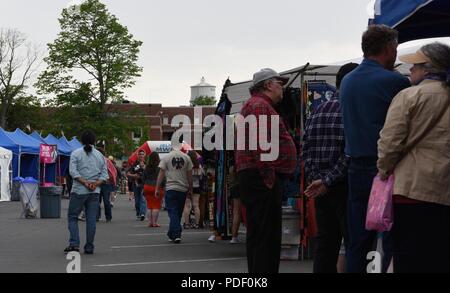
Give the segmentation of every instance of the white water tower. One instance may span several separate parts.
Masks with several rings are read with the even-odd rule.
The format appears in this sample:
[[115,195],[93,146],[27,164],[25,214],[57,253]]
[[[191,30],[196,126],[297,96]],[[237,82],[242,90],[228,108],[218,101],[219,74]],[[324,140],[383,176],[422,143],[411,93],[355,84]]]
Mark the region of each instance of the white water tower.
[[213,97],[216,98],[216,86],[211,85],[207,83],[204,77],[202,77],[201,81],[198,85],[191,86],[191,101],[190,99],[191,106],[193,101],[197,98],[201,96],[209,97]]

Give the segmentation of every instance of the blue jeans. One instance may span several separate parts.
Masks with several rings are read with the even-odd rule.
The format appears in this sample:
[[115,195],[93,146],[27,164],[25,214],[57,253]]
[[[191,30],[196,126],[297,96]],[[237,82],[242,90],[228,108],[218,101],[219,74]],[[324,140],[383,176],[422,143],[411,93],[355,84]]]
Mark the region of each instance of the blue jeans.
[[80,247],[80,242],[78,224],[78,217],[84,206],[86,217],[86,245],[84,246],[84,250],[90,252],[94,252],[94,241],[96,230],[96,217],[99,205],[99,194],[83,194],[81,195],[74,193],[71,194],[68,212],[68,227],[70,234],[69,245],[75,247]]
[[181,237],[182,228],[181,225],[181,220],[183,212],[187,194],[186,192],[180,192],[172,190],[167,190],[165,194],[165,206],[167,210],[170,221],[169,230],[167,234],[169,238],[173,240]]
[[103,201],[105,209],[105,216],[106,220],[112,220],[112,212],[110,198],[111,193],[113,190],[113,186],[110,184],[103,184],[101,187],[99,202],[99,206],[97,215],[97,219],[100,219],[101,215],[101,203],[103,199]]
[[[368,253],[376,250],[377,236],[377,232],[365,230],[365,226],[368,202],[374,178],[378,173],[376,165],[377,157],[367,157],[369,158],[351,159],[348,171],[348,187],[349,189],[348,196],[347,217],[349,241],[346,249],[347,265],[347,273],[363,273],[367,272],[367,266],[370,260],[367,260]],[[382,265],[382,272],[386,271],[392,255],[392,242],[389,233],[383,233],[383,245],[384,257]]]
[[145,197],[143,195],[143,186],[136,186],[135,184],[134,189],[135,206],[136,212],[136,216],[146,215],[147,210]]

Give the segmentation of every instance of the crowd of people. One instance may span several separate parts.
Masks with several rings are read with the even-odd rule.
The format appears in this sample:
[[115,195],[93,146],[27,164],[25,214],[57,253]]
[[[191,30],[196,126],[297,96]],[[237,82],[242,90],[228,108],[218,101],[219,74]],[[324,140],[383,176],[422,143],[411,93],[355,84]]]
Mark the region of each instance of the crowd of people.
[[[136,162],[129,166],[127,161],[123,162],[120,169],[112,156],[107,157],[102,147],[94,147],[95,137],[94,132],[86,131],[81,137],[83,147],[72,154],[70,164],[70,176],[74,182],[70,192],[69,223],[70,240],[65,252],[80,251],[79,245],[78,220],[86,221],[87,233],[87,243],[83,252],[89,254],[93,253],[96,224],[101,218],[101,206],[104,205],[105,223],[112,222],[112,209],[117,192],[128,195],[130,201],[134,201],[136,216],[137,220],[143,221],[147,218],[149,228],[161,227],[158,221],[160,211],[163,207],[168,213],[170,221],[168,235],[170,242],[181,243],[181,234],[183,229],[197,229],[204,228],[205,218],[206,200],[202,200],[202,208],[200,202],[201,197],[205,197],[204,186],[206,178],[206,173],[200,162],[197,151],[189,151],[186,155],[174,146],[174,150],[161,159],[157,152],[151,152],[148,156],[144,150],[139,151]],[[182,229],[181,220],[185,220]]]
[[[371,25],[362,36],[363,61],[360,65],[351,63],[342,66],[337,75],[337,95],[315,109],[307,119],[301,150],[307,184],[304,194],[315,203],[315,217],[318,231],[315,239],[313,271],[317,273],[334,273],[338,272],[367,273],[371,252],[377,250],[378,239],[382,238],[382,251],[381,272],[387,272],[389,267],[395,272],[449,272],[450,248],[450,47],[438,42],[425,45],[415,54],[399,57],[402,62],[412,65],[410,79],[397,72],[395,66],[397,56],[398,32],[384,25]],[[295,146],[284,122],[280,118],[278,138],[280,154],[277,160],[269,162],[261,160],[261,155],[268,152],[260,149],[237,151],[236,160],[239,193],[247,212],[247,256],[249,273],[277,273],[279,268],[281,236],[281,209],[280,180],[293,175],[296,156]],[[264,69],[254,74],[250,99],[243,105],[241,116],[277,116],[276,106],[283,98],[283,87],[288,81],[272,69]],[[392,173],[395,178],[393,199],[394,225],[391,231],[380,233],[367,230],[365,226],[368,204],[374,178],[378,174],[385,181]],[[260,122],[257,127],[271,131],[270,121]],[[246,141],[259,137],[250,137],[247,124]]]
[[[241,202],[244,207],[247,227],[246,240],[248,268],[250,273],[276,273],[279,269],[281,240],[282,182],[295,173],[299,153],[305,165],[305,176],[307,183],[304,193],[309,199],[314,199],[318,231],[315,243],[313,271],[317,273],[333,273],[337,272],[366,273],[369,261],[368,254],[376,249],[377,239],[382,238],[383,258],[381,270],[385,273],[391,266],[395,272],[449,272],[450,248],[450,46],[437,42],[426,45],[414,54],[400,56],[400,61],[412,65],[410,79],[394,70],[397,57],[398,33],[385,25],[373,25],[362,35],[362,49],[364,58],[361,64],[350,63],[342,66],[337,75],[336,83],[338,90],[334,98],[315,109],[307,119],[300,153],[283,120],[278,120],[279,157],[273,161],[265,161],[260,158],[269,151],[244,149],[235,151],[235,166],[230,177],[231,196],[234,206],[233,237],[231,243],[239,243],[237,236],[241,218]],[[104,202],[106,222],[112,220],[110,195],[119,187],[121,191],[133,190],[136,216],[142,222],[147,216],[150,227],[159,227],[158,218],[163,200],[170,219],[168,237],[171,242],[181,243],[183,229],[203,227],[202,213],[201,186],[205,173],[194,150],[186,154],[175,148],[161,160],[155,151],[146,159],[145,151],[139,151],[137,160],[131,167],[124,162],[120,170],[109,158],[93,147],[96,136],[87,131],[81,138],[84,147],[71,154],[70,174],[74,180],[68,215],[70,238],[66,252],[79,251],[78,216],[84,208],[86,216],[87,242],[84,248],[85,253],[94,253],[95,222],[100,216],[100,200]],[[289,79],[268,68],[254,74],[250,98],[243,106],[241,113],[242,117],[257,116],[258,128],[272,129],[271,120],[258,120],[262,115],[279,116],[276,106],[283,98],[283,89]],[[368,203],[373,181],[377,174],[385,181],[391,174],[395,176],[393,203],[394,225],[392,230],[381,234],[365,228]],[[246,141],[259,139],[251,136],[246,123]],[[214,241],[214,234],[209,240]]]

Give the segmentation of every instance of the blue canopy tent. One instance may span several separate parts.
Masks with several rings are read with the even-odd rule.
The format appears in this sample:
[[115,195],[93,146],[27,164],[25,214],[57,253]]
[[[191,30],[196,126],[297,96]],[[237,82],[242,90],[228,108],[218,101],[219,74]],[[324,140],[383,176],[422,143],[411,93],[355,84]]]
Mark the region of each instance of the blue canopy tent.
[[63,156],[69,156],[69,158],[72,151],[72,149],[62,144],[59,139],[55,137],[51,134],[50,134],[45,138],[44,139],[47,144],[53,145],[57,145],[58,149],[58,154],[62,155]]
[[370,23],[377,24],[383,24],[399,30],[399,43],[419,39],[439,37],[446,37],[450,36],[450,0],[378,0],[375,5],[375,18],[370,21]]
[[12,168],[13,172],[13,178],[18,177],[19,175],[19,160],[20,148],[8,135],[1,127],[0,129],[0,146],[13,152]]
[[66,137],[64,136],[62,136],[59,140],[59,141],[65,148],[70,149],[71,152],[77,149],[75,148],[73,148],[70,144]]
[[[65,136],[62,136],[59,140],[61,145],[68,149],[70,149],[71,153],[72,152],[79,148],[77,147],[73,147],[70,143]],[[61,168],[64,172],[60,173],[63,174],[61,175],[68,174],[68,172],[70,161],[70,157],[68,161],[64,163],[66,164],[65,166],[62,162],[62,168]]]
[[[46,165],[46,169],[44,173],[45,175],[44,182],[56,182],[56,164]],[[40,134],[35,131],[33,133],[28,136],[30,136],[37,140],[42,144],[46,144],[52,145],[56,143],[50,143],[45,140]],[[42,170],[43,172],[41,164],[40,167],[41,174],[43,174],[42,172]]]
[[42,143],[46,144],[45,140],[42,138],[40,134],[35,131],[31,134],[30,135],[30,136],[39,141]]
[[69,143],[72,147],[73,150],[75,150],[84,146],[78,141],[76,137],[73,137],[71,141],[69,141]]
[[[15,132],[7,132],[2,130],[18,147],[18,153],[17,151],[18,158],[17,173],[13,172],[13,176],[30,177],[37,179],[39,178],[39,160],[40,144],[41,142],[31,137],[18,128]],[[14,167],[14,161],[13,164]],[[17,174],[17,176],[14,175]]]
[[68,144],[62,143],[60,139],[57,138],[50,134],[45,138],[45,141],[49,144],[53,144],[57,145],[58,149],[58,152],[60,160],[60,176],[65,176],[69,167],[70,160],[70,156],[72,152],[72,148]]

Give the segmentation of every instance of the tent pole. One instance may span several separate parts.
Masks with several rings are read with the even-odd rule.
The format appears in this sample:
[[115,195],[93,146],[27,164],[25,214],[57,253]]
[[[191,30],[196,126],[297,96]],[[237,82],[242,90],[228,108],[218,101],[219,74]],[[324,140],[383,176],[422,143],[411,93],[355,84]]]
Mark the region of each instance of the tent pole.
[[[62,185],[61,174],[61,164],[60,162],[61,156],[58,156],[57,169],[55,173],[56,173],[55,184],[55,185],[60,186]],[[60,180],[56,180],[57,177]]]
[[[38,161],[39,159],[38,164],[38,180],[41,184],[43,180],[41,182],[41,149],[43,144],[40,144],[39,158]],[[45,170],[44,172],[44,177],[45,175]],[[44,167],[45,169],[45,164]]]
[[18,162],[18,177],[22,176],[21,175],[21,146],[19,146]]

